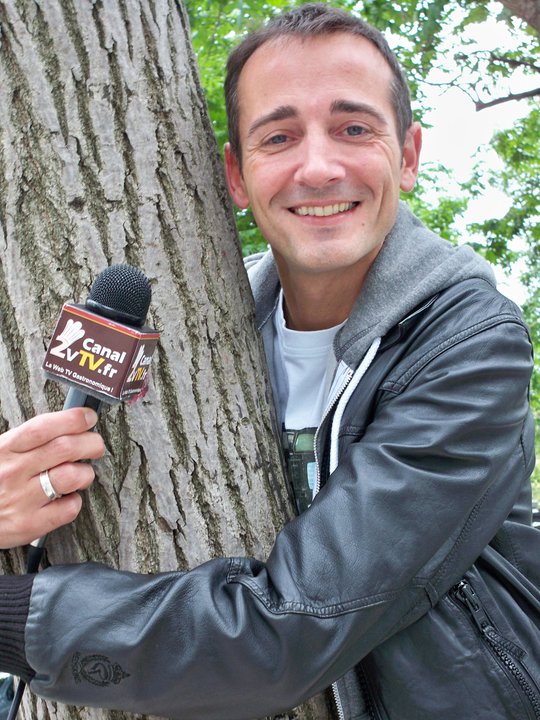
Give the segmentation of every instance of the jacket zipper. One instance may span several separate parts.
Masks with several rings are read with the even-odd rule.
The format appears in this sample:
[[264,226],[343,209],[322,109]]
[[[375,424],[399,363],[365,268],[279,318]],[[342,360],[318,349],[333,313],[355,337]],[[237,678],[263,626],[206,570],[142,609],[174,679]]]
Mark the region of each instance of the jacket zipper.
[[519,666],[515,659],[520,660],[524,654],[523,650],[510,641],[501,636],[489,619],[476,594],[470,583],[464,580],[454,587],[454,594],[468,609],[476,626],[502,665],[515,680],[529,701],[534,713],[535,720],[540,720],[540,697],[531,682],[527,672]]
[[334,698],[336,708],[339,720],[345,720],[345,716],[339,692],[337,685],[337,682],[332,684],[332,690]]
[[[314,439],[314,451],[316,474],[316,478],[313,493],[313,498],[318,493],[321,487],[321,462],[319,457],[317,448],[319,432],[321,427],[343,393],[346,387],[350,381],[353,375],[353,371],[348,369],[339,388],[336,392],[327,406],[324,412],[322,419],[317,428]],[[332,683],[332,690],[339,720],[345,720],[345,716],[338,688],[337,682]]]
[[317,448],[320,429],[340,398],[351,379],[353,375],[353,371],[349,368],[345,374],[340,386],[327,405],[322,418],[317,428],[314,439],[314,452],[316,472],[316,479],[313,494],[313,498],[319,492],[321,485],[321,464]]
[[[381,342],[381,337],[374,340],[356,371],[348,368],[343,377],[341,384],[327,405],[314,437],[314,452],[316,472],[316,479],[313,494],[314,498],[319,491],[321,486],[321,460],[319,456],[317,447],[319,434],[320,429],[333,409],[338,406],[341,400],[352,379],[356,376],[357,382],[361,380],[365,372],[372,362]],[[339,720],[345,720],[345,716],[338,688],[337,682],[333,682],[332,689]],[[332,463],[332,451],[330,454],[330,472],[333,472]],[[332,437],[332,426],[329,433]],[[334,461],[337,465],[337,454]]]

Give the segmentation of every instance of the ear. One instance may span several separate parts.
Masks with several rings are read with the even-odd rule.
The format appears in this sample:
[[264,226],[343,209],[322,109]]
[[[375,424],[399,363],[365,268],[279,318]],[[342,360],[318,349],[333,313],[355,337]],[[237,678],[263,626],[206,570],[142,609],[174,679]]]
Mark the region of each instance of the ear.
[[415,121],[407,131],[402,153],[402,160],[400,188],[405,192],[410,192],[414,187],[418,173],[420,154],[422,143],[422,130],[420,124]]
[[225,171],[228,188],[231,196],[235,204],[241,209],[246,209],[249,205],[249,200],[239,163],[235,153],[231,149],[230,143],[226,143],[224,147]]

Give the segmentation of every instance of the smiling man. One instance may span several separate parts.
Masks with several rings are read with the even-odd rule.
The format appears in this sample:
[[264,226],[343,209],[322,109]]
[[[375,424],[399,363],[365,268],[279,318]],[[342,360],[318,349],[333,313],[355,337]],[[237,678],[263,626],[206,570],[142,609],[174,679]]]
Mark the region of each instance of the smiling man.
[[245,63],[237,87],[239,114],[238,132],[242,149],[226,148],[226,165],[231,195],[241,209],[251,205],[260,230],[272,248],[287,302],[286,310],[289,327],[299,330],[320,329],[347,319],[367,272],[395,221],[400,189],[410,191],[415,184],[422,131],[416,123],[407,128],[403,142],[399,136],[391,92],[392,70],[376,46],[366,38],[339,31],[329,35],[310,37],[280,36],[261,45]]
[[[38,695],[67,703],[115,708],[186,720],[243,720],[283,712],[332,684],[337,716],[351,720],[499,720],[540,718],[540,533],[531,526],[530,474],[534,465],[533,425],[527,401],[533,349],[519,310],[495,289],[491,268],[467,246],[453,247],[425,228],[399,199],[399,192],[413,189],[418,170],[422,131],[413,120],[405,78],[382,35],[358,18],[325,5],[305,5],[277,17],[245,39],[230,56],[226,85],[230,140],[225,152],[227,178],[233,199],[242,209],[249,205],[271,249],[247,261],[298,517],[282,529],[266,562],[247,558],[217,558],[189,572],[148,576],[124,573],[91,564],[49,568],[35,576],[0,578],[0,669],[21,675]],[[0,509],[19,506],[17,533],[9,526],[13,512],[0,513],[0,546],[7,547],[41,535],[71,519],[81,506],[75,491],[92,483],[92,468],[76,460],[100,456],[104,447],[97,433],[88,432],[96,417],[79,409],[36,418],[0,437]],[[36,526],[42,516],[31,509],[44,501],[39,477],[51,468],[48,526]]]

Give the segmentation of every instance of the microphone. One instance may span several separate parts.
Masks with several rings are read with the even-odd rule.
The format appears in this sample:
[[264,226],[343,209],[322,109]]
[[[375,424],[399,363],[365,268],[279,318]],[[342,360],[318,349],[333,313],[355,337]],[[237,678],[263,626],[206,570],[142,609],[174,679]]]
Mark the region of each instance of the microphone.
[[[118,264],[107,267],[96,277],[84,306],[65,302],[42,365],[47,376],[70,384],[63,408],[90,407],[99,413],[103,402],[113,404],[125,400],[133,402],[144,394],[148,381],[149,366],[160,336],[158,332],[144,325],[151,300],[151,289],[149,281],[139,269],[127,264]],[[27,560],[27,572],[35,572],[39,566],[47,535],[32,541]]]
[[159,333],[144,325],[151,299],[151,289],[149,281],[139,269],[127,264],[118,264],[106,268],[95,279],[85,305],[65,303],[50,342],[43,364],[47,376],[70,385],[63,408],[90,407],[99,412],[102,403],[114,404],[124,400],[133,401],[143,394],[152,356],[159,340]]

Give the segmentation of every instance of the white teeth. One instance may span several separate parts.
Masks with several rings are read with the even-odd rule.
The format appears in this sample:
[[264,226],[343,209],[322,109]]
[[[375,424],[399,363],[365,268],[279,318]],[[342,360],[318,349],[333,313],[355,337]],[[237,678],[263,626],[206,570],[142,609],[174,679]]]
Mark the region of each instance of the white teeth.
[[351,202],[334,204],[325,206],[304,206],[293,209],[295,214],[303,216],[317,216],[324,217],[333,215],[347,211],[351,209],[355,206],[355,203]]

